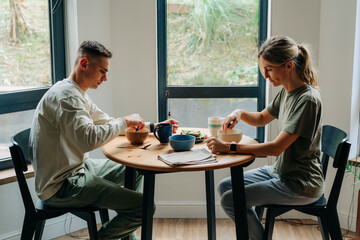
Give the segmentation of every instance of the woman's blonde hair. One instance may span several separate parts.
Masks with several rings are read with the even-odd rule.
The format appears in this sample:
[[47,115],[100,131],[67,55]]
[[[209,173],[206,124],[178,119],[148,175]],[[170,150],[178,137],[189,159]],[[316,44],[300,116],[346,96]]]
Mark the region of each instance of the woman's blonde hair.
[[312,65],[311,56],[309,50],[305,46],[301,44],[297,44],[294,40],[288,37],[284,36],[273,36],[265,41],[262,45],[259,51],[258,57],[259,59],[261,55],[266,61],[276,64],[280,65],[290,61],[294,63],[296,72],[299,76],[301,80],[305,82],[314,86],[317,86],[317,80],[318,80],[316,72]]

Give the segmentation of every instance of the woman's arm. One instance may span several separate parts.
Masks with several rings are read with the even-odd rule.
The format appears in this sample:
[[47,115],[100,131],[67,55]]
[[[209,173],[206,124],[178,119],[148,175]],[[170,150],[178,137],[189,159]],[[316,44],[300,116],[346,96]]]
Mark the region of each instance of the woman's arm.
[[[237,144],[236,151],[237,153],[250,154],[257,156],[278,156],[294,142],[298,137],[298,135],[290,133],[283,131],[281,131],[277,137],[273,141],[265,143],[255,144]],[[228,143],[216,138],[211,138],[206,140],[208,148],[214,153],[225,153],[230,151],[230,143]]]
[[[225,130],[234,128],[239,121],[241,120],[250,125],[255,126],[264,126],[270,122],[275,119],[266,109],[260,112],[250,112],[240,109],[236,110],[234,110],[231,114],[227,116],[223,124],[223,129]],[[230,127],[229,123],[231,123]]]

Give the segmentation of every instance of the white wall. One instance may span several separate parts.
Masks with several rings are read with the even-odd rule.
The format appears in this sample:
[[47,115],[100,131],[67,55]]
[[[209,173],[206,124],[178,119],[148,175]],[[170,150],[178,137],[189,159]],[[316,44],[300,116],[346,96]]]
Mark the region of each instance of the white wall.
[[156,10],[155,1],[122,1],[112,0],[110,9],[111,23],[111,34],[112,50],[114,54],[111,71],[113,87],[113,96],[112,100],[113,104],[114,115],[118,116],[122,116],[134,113],[140,113],[143,118],[148,121],[157,121],[157,87],[156,74],[157,70],[156,53]]
[[[359,69],[359,65],[354,66],[354,44],[357,1],[355,0],[342,1],[336,0],[321,0],[321,7],[320,36],[319,67],[320,85],[323,101],[323,120],[324,124],[330,124],[340,128],[349,133],[352,139],[357,136],[357,132],[349,132],[353,129],[352,125],[357,123],[351,121],[351,112],[352,100],[357,101],[352,94],[359,94],[359,88],[352,91],[353,80],[358,82],[360,79],[353,79],[353,68]],[[352,200],[353,189],[352,184],[353,181],[350,175],[346,175],[340,195],[338,206],[339,217],[343,228],[347,228],[347,222],[351,204],[355,204],[353,213],[356,217],[357,198],[354,203]],[[355,230],[355,217],[351,217],[350,213],[350,219],[352,222],[351,230]],[[355,143],[351,148],[357,148]]]
[[[79,43],[86,39],[91,39],[100,41],[114,53],[110,68],[109,79],[97,91],[89,91],[90,96],[99,107],[113,116],[121,116],[136,112],[140,113],[146,120],[155,121],[157,116],[156,37],[156,8],[155,1],[81,0],[68,0],[69,9],[67,13],[70,20],[68,24],[69,30],[68,50],[72,53],[68,65],[72,66],[73,54]],[[350,119],[353,91],[351,91],[353,72],[356,0],[341,1],[337,0],[273,0],[271,8],[271,35],[281,34],[290,36],[299,42],[304,42],[310,44],[319,70],[320,84],[324,105],[324,124],[332,124],[349,132],[352,123]],[[156,217],[206,217],[204,177],[204,173],[161,174],[156,177],[155,198],[157,205]],[[0,239],[18,239],[23,217],[23,209],[16,183],[0,186],[0,201],[7,204],[0,204]],[[348,176],[345,180],[338,210],[340,216],[342,227],[346,228],[346,220],[348,213],[352,191],[350,186],[351,180]],[[60,218],[48,222],[45,232],[45,240],[63,233],[64,218]],[[228,170],[215,171],[215,184],[224,177],[230,175]],[[276,136],[277,132],[275,125],[271,125],[269,129],[269,138]],[[86,226],[73,218],[72,230]],[[219,207],[218,198],[216,195],[217,217],[226,217]],[[267,164],[267,159],[257,159],[253,167]],[[271,87],[269,91],[271,98],[276,94],[277,90]],[[102,157],[101,150],[91,154],[97,157]],[[32,178],[29,186],[33,186]]]

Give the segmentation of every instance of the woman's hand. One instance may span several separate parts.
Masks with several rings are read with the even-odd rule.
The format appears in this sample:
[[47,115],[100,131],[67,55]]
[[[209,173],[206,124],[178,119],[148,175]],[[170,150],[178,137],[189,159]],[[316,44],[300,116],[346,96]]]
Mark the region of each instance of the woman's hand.
[[212,137],[210,138],[205,140],[205,141],[207,144],[208,149],[213,153],[226,153],[230,151],[230,143],[227,143],[217,138]]
[[227,129],[233,129],[240,120],[241,118],[241,110],[239,109],[240,110],[235,110],[230,114],[226,117],[223,123],[223,127],[224,133],[227,133]]
[[173,125],[173,133],[177,133],[176,132],[179,126],[179,122],[176,120],[171,118],[169,119],[168,119],[160,123],[169,123]]

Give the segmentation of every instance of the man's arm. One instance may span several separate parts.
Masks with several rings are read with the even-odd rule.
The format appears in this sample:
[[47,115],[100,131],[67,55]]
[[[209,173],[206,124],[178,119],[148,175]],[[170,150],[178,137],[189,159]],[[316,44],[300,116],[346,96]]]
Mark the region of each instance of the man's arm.
[[[169,123],[173,125],[173,133],[177,133],[176,132],[179,126],[179,122],[176,120],[171,118],[164,121],[159,123],[161,123]],[[154,128],[156,127],[158,123],[150,122],[145,122],[145,128],[146,128],[151,132],[153,132]]]
[[61,102],[57,112],[59,121],[58,124],[64,138],[75,147],[79,149],[82,152],[87,152],[95,149],[101,146],[115,137],[118,136],[122,129],[126,128],[126,124],[124,120],[120,119],[109,118],[103,124],[99,124],[99,120],[95,125],[90,113],[86,109],[83,101],[75,97]]

